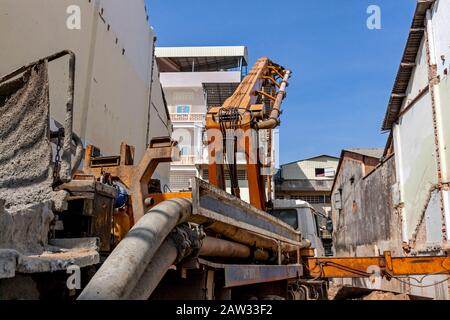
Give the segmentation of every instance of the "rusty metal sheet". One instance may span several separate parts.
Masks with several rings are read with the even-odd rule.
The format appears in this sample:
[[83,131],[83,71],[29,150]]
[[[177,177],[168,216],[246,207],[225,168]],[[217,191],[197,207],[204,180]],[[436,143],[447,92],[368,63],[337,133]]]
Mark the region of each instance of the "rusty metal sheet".
[[271,282],[290,279],[294,279],[303,276],[303,267],[300,265],[224,265],[225,275],[225,287],[234,287],[255,284],[260,283]]

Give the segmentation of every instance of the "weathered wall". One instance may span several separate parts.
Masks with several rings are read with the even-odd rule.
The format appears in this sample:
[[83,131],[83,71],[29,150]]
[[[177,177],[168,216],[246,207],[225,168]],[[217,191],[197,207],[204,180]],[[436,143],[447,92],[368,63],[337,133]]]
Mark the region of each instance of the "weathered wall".
[[[442,77],[440,83],[436,88],[438,99],[439,101],[437,105],[438,123],[440,130],[440,139],[441,161],[441,170],[443,183],[450,183],[450,127],[448,124],[448,119],[450,119],[450,76]],[[450,192],[448,186],[442,191],[443,197],[443,202],[445,213],[445,224],[447,228],[447,239],[450,239]]]
[[[412,241],[416,249],[420,250],[437,245],[444,239],[442,229],[444,223],[450,227],[450,196],[445,184],[450,181],[448,149],[447,145],[450,137],[447,121],[450,112],[448,74],[450,67],[450,2],[441,0],[437,0],[427,15],[426,21],[429,57],[427,53],[427,42],[423,38],[416,60],[416,65],[407,90],[407,97],[404,101],[402,108],[408,107],[393,129],[400,197],[398,204],[403,206],[404,226],[404,241]],[[429,83],[428,78],[430,74],[428,61],[431,65],[431,70],[435,68],[438,84],[432,86],[435,101],[432,101],[432,91],[428,89]],[[440,191],[435,189],[440,182],[444,183],[444,190]],[[436,113],[433,120],[433,105]],[[447,226],[447,239],[450,230]],[[438,179],[440,173],[443,181]],[[425,88],[429,91],[421,93]],[[421,227],[424,232],[420,233]]]
[[[438,75],[443,76],[445,69],[450,67],[450,47],[449,43],[450,39],[450,2],[447,0],[436,0],[436,1],[431,12],[432,23],[433,33],[433,46],[435,50],[436,59],[437,65],[437,69]],[[440,59],[443,55],[444,60]]]
[[[377,246],[380,250],[384,249],[379,244],[384,241],[394,241],[393,247],[401,249],[400,224],[398,216],[394,213],[391,194],[391,187],[395,182],[395,165],[394,158],[390,158],[373,172],[364,178],[362,163],[352,160],[344,160],[333,191],[332,204],[336,199],[338,188],[342,190],[341,202],[343,206],[339,213],[335,206],[332,211],[335,222],[335,240],[334,245],[337,255],[355,254],[360,246]],[[374,250],[370,250],[365,253],[375,254]]]
[[[344,159],[337,177],[332,197],[333,208],[332,212],[335,229],[333,236],[333,247],[337,256],[378,256],[388,249],[395,255],[402,255],[401,226],[401,219],[393,207],[391,192],[391,187],[395,182],[395,159],[392,157],[387,160],[374,171],[368,175],[364,177],[364,166],[361,162],[350,159]],[[382,281],[380,289],[402,292],[406,290],[401,283],[393,281]],[[362,287],[370,287],[371,285],[367,279],[345,279],[335,281]],[[341,211],[336,208],[335,203],[339,188],[342,190],[341,203]]]

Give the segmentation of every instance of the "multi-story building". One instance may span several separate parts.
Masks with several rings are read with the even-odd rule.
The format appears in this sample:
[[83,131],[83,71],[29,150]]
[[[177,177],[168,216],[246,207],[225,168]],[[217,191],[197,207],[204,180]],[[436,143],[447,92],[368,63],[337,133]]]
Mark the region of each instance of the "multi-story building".
[[339,160],[339,158],[327,155],[320,155],[318,156],[281,165],[280,169],[275,180],[275,186],[276,198],[281,199],[294,199],[307,201],[318,211],[327,216],[331,209],[331,190]]
[[[160,73],[161,83],[163,88],[174,130],[173,138],[179,142],[181,153],[181,160],[171,164],[171,174],[170,189],[174,191],[187,190],[190,186],[190,182],[193,177],[200,177],[208,181],[208,155],[206,143],[205,122],[207,110],[213,106],[220,106],[236,89],[247,72],[248,60],[247,48],[243,46],[228,47],[164,47],[156,48],[156,55]],[[243,158],[238,156],[238,175],[240,180],[241,196],[243,200],[248,200],[248,188],[246,180],[246,173]]]
[[307,202],[317,211],[317,221],[320,229],[319,231],[325,251],[326,255],[331,255],[332,239],[331,235],[327,230],[327,217],[330,217],[331,211],[331,191],[339,160],[339,158],[327,155],[320,155],[318,156],[281,165],[280,169],[275,178],[275,195],[277,199],[287,199],[302,200]]

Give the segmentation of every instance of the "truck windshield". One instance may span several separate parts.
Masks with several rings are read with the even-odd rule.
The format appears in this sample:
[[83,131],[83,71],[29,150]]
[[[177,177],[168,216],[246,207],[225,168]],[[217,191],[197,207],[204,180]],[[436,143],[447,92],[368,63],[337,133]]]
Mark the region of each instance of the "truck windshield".
[[298,228],[298,221],[297,210],[295,209],[275,209],[272,211],[272,215],[277,218],[292,226],[293,228],[297,230]]

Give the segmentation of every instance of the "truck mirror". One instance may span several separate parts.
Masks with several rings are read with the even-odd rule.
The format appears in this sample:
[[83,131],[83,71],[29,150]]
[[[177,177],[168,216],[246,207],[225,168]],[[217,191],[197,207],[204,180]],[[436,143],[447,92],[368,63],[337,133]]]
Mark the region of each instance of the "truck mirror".
[[330,233],[332,233],[334,228],[333,226],[333,222],[331,218],[327,218],[326,227],[327,231]]

